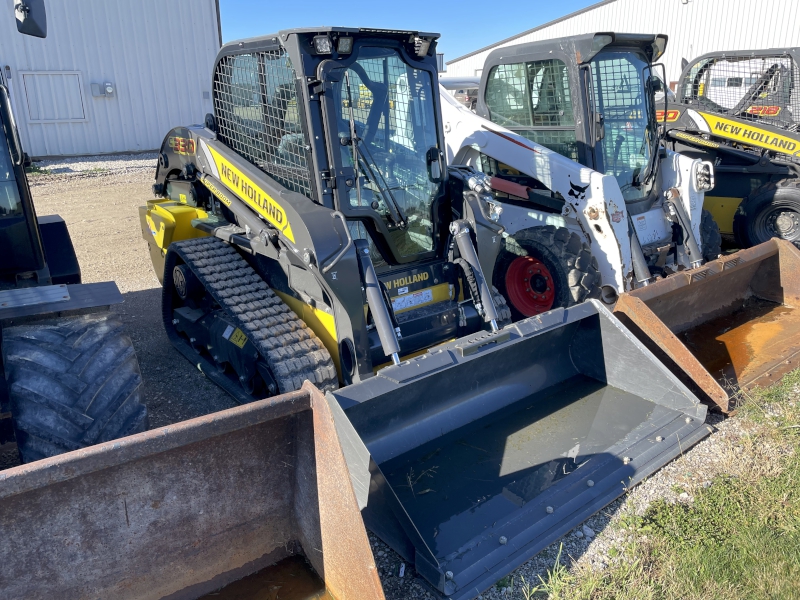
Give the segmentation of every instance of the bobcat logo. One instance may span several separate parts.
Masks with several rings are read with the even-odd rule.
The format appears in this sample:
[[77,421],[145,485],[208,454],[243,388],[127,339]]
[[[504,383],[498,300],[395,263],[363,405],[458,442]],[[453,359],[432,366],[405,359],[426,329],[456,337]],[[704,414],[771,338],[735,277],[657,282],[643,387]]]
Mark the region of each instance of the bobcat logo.
[[588,184],[582,187],[574,184],[575,183],[570,182],[571,189],[568,193],[568,195],[579,200],[585,199],[586,195],[586,191],[590,185]]

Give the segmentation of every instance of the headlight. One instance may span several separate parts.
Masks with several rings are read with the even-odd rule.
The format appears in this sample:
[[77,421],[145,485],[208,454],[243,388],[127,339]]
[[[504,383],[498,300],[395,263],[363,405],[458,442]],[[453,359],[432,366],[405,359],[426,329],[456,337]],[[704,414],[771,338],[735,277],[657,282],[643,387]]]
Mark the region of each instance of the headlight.
[[706,192],[712,190],[715,184],[714,177],[714,171],[712,163],[708,161],[701,161],[695,165],[695,185],[697,190],[701,192]]
[[325,35],[318,35],[313,38],[313,43],[315,50],[317,54],[331,54],[333,48],[331,40],[329,36]]
[[337,52],[340,54],[351,54],[353,47],[353,37],[339,37],[337,44]]

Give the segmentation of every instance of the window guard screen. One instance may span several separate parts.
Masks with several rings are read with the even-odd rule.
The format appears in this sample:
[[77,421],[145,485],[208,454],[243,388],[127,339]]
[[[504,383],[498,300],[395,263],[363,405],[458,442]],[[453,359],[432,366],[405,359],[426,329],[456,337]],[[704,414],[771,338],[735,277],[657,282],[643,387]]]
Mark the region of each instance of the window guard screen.
[[307,144],[301,126],[294,77],[294,70],[284,50],[258,52],[224,57],[218,63],[214,79],[214,105],[219,139],[236,152],[290,190],[312,197],[312,190],[305,148]]
[[510,129],[573,160],[578,160],[574,115],[567,68],[563,61],[554,59],[498,65],[490,72],[486,90],[486,103],[493,121]]
[[767,122],[796,132],[800,123],[800,68],[790,55],[780,55],[761,57],[728,55],[704,60],[693,66],[681,84],[681,96],[684,103],[696,99],[705,109],[718,114],[726,114],[745,120]]

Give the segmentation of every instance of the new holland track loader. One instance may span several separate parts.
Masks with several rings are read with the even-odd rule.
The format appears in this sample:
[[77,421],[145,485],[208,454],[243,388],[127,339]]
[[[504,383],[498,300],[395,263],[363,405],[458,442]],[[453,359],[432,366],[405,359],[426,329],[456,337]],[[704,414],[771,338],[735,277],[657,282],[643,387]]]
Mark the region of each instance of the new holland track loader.
[[770,49],[716,52],[704,55],[685,65],[678,83],[677,99],[669,105],[663,117],[670,147],[686,155],[712,161],[718,175],[713,193],[706,196],[705,207],[712,213],[723,234],[732,235],[740,248],[747,248],[776,237],[800,244],[800,49],[795,48]]
[[[142,380],[136,355],[119,319],[108,311],[109,306],[124,301],[114,282],[82,284],[80,269],[65,222],[57,215],[37,217],[24,168],[31,164],[20,143],[7,82],[0,75],[0,128],[5,136],[0,142],[0,449],[11,449],[15,441],[21,460],[26,463],[147,429],[147,411],[142,402]],[[22,34],[45,38],[47,29],[43,1],[14,2],[18,29]]]
[[[288,30],[223,46],[213,73],[214,113],[201,125],[172,129],[161,148],[153,199],[140,211],[143,234],[163,285],[163,318],[170,339],[187,358],[241,402],[297,389],[305,378],[325,390],[365,524],[414,565],[431,589],[444,598],[465,599],[475,596],[710,431],[704,423],[707,408],[597,301],[574,303],[597,294],[597,264],[578,233],[529,210],[553,251],[565,258],[564,281],[554,281],[528,261],[530,297],[544,304],[556,284],[576,292],[569,305],[511,324],[504,299],[491,285],[502,256],[504,206],[491,196],[486,177],[468,165],[446,165],[444,125],[449,108],[439,100],[435,54],[437,34],[377,29],[320,28]],[[553,190],[602,203],[613,179],[566,160],[554,163]],[[481,119],[500,140],[515,135]]]
[[[505,207],[497,223],[505,228],[506,245],[519,245],[549,270],[561,268],[535,234],[537,222],[558,224],[580,234],[598,262],[605,299],[611,304],[619,293],[649,284],[657,277],[696,267],[720,254],[720,237],[711,215],[703,211],[703,194],[714,185],[712,164],[660,148],[661,135],[657,121],[657,93],[661,91],[660,65],[654,64],[666,49],[667,37],[662,35],[596,33],[498,48],[488,55],[481,78],[476,114],[514,133],[498,133],[464,109],[445,114],[448,143],[455,164],[468,164],[490,176],[495,199]],[[522,282],[513,262],[507,272],[495,272],[495,285],[502,291],[517,289]],[[506,295],[513,310],[519,306],[511,294]]]

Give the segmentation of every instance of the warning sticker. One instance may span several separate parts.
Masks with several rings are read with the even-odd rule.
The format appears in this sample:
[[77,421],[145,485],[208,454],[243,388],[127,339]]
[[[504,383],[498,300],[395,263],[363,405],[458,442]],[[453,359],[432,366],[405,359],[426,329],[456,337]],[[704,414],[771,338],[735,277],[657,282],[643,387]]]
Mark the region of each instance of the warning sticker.
[[410,294],[397,297],[392,300],[392,305],[394,310],[397,311],[410,308],[433,301],[433,291],[430,289],[420,291]]
[[231,326],[228,326],[224,332],[223,337],[241,349],[246,344],[248,340],[246,336],[240,329],[236,328],[235,329]]

